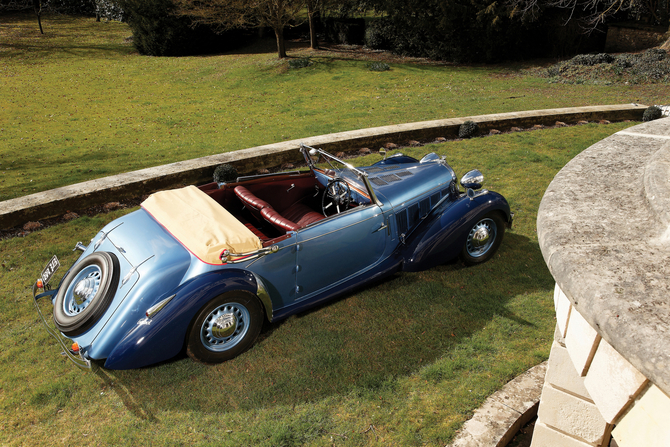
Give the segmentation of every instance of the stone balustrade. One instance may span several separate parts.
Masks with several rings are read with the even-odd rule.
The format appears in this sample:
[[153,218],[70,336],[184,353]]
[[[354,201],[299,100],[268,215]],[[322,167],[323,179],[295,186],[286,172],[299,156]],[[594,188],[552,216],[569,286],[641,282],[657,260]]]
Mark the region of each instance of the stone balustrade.
[[539,209],[537,226],[540,246],[545,260],[556,282],[554,298],[557,324],[531,447],[639,446],[652,447],[670,446],[670,265],[670,118],[664,118],[621,131],[582,152],[558,173],[546,191]]

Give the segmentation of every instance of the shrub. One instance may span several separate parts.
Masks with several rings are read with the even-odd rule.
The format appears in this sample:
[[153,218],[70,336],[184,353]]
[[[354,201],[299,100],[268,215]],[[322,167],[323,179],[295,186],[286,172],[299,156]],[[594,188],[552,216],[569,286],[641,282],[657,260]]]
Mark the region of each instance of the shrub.
[[214,172],[213,177],[214,182],[221,183],[234,182],[238,177],[238,173],[235,167],[229,164],[224,164],[217,166]]
[[365,19],[351,19],[327,18],[322,21],[326,39],[331,42],[343,44],[363,44],[365,37]]
[[392,24],[388,19],[375,19],[367,22],[366,26],[364,43],[368,48],[386,50],[391,49],[394,38],[394,32]]
[[660,107],[656,106],[649,106],[644,112],[643,117],[643,121],[645,122],[654,120],[658,119],[662,117],[662,111]]
[[387,71],[391,68],[390,67],[389,65],[383,62],[373,62],[369,64],[368,65],[368,69],[371,71],[379,71],[379,72],[383,71]]
[[309,66],[313,64],[313,63],[310,59],[304,58],[299,58],[297,59],[292,59],[288,61],[289,68],[294,69],[304,68]]
[[548,68],[545,72],[546,76],[562,78],[560,82],[573,83],[584,82],[585,78],[589,82],[595,83],[608,82],[626,82],[635,84],[642,83],[661,83],[670,81],[670,58],[664,49],[652,49],[640,54],[621,54],[616,56],[607,54],[582,54]]
[[175,7],[172,0],[117,0],[118,5],[128,14],[127,21],[133,33],[133,44],[140,54],[155,56],[177,56],[195,54],[204,54],[223,51],[244,43],[245,39],[239,37],[240,31],[231,31],[220,34],[215,33],[210,27],[204,26],[193,27],[191,22],[188,18],[175,16]]
[[658,48],[652,48],[644,52],[641,57],[645,61],[651,61],[649,62],[658,61],[662,61],[668,58],[668,54],[665,50]]
[[471,138],[479,134],[479,128],[478,124],[470,120],[463,123],[459,128],[458,134],[459,138]]
[[615,59],[615,57],[609,54],[605,53],[598,54],[581,54],[574,57],[568,62],[572,65],[581,65],[592,66],[598,64],[608,64],[612,63]]

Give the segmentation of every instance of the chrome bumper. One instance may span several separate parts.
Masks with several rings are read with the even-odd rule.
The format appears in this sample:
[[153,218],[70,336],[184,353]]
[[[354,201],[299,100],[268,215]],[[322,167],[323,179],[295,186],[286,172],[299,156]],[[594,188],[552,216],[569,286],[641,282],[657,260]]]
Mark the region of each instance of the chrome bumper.
[[[66,339],[55,327],[51,328],[43,315],[39,306],[38,301],[41,298],[53,296],[53,292],[45,291],[44,293],[37,295],[38,288],[37,282],[32,285],[33,301],[36,309],[41,320],[49,334],[56,339],[63,350],[62,354],[66,356],[78,367],[87,370],[91,370],[92,368],[90,359],[85,358],[83,353],[80,349],[79,353],[75,353],[68,348],[65,341]],[[44,288],[49,288],[46,284]]]

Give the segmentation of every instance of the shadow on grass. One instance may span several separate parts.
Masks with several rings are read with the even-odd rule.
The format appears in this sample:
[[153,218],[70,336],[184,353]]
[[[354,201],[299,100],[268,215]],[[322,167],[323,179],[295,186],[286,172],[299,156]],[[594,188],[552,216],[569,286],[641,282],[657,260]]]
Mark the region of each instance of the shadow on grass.
[[415,373],[449,354],[496,318],[505,320],[511,328],[534,327],[534,322],[507,307],[513,297],[552,290],[553,281],[544,264],[538,245],[523,236],[509,233],[495,258],[480,266],[466,268],[457,261],[423,272],[398,274],[380,283],[267,327],[254,347],[235,359],[216,366],[200,365],[182,356],[158,366],[129,371],[113,371],[98,369],[97,374],[105,381],[123,389],[119,394],[129,410],[142,419],[153,418],[149,410],[185,409],[205,413],[266,408],[278,405],[294,405],[352,392],[365,392],[387,386],[390,379]]

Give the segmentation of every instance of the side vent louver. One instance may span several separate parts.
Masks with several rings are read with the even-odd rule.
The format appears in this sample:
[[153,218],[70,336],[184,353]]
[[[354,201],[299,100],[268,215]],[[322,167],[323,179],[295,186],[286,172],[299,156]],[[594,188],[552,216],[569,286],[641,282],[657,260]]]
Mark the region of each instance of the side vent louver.
[[408,224],[409,228],[413,228],[418,222],[419,218],[419,206],[416,202],[408,208]]
[[430,210],[430,200],[431,199],[427,198],[422,200],[419,204],[419,217],[423,217],[427,215]]
[[405,209],[396,214],[396,222],[398,230],[398,235],[405,234],[406,234],[408,229],[407,218],[407,210]]

